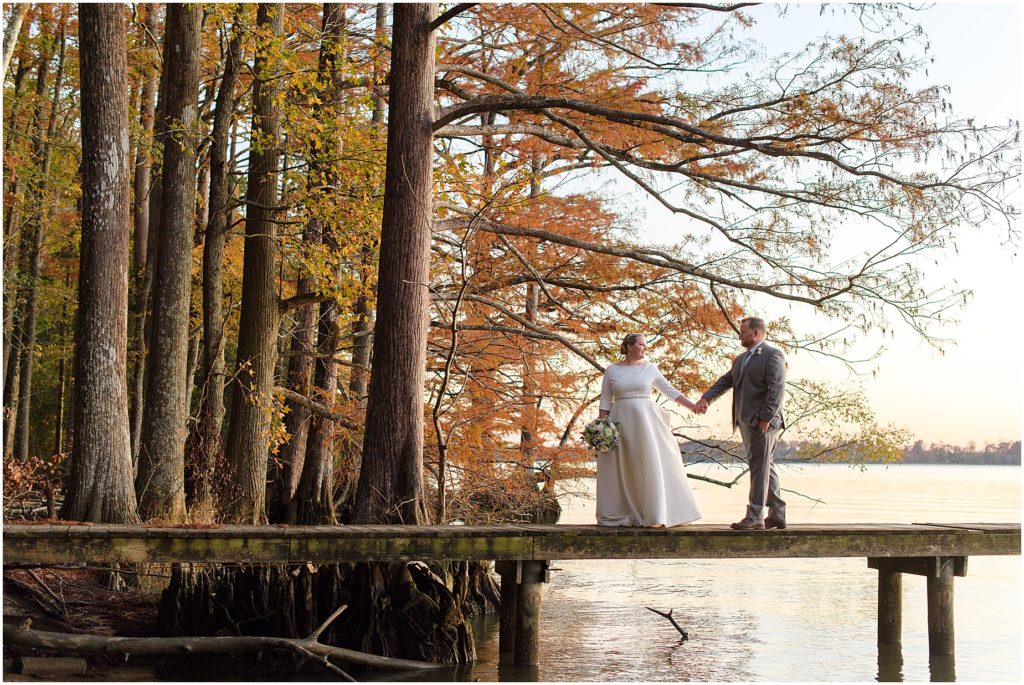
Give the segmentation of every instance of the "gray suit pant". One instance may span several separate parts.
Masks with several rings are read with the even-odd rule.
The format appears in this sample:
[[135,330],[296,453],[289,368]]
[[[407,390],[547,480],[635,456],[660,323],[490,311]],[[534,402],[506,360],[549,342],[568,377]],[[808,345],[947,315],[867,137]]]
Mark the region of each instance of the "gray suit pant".
[[775,519],[786,521],[785,502],[781,499],[779,480],[774,464],[773,453],[781,433],[781,429],[773,428],[766,432],[761,432],[755,427],[740,425],[739,428],[749,466],[750,478],[749,499],[745,517],[756,521],[764,518],[764,510],[766,506],[771,508],[771,516]]

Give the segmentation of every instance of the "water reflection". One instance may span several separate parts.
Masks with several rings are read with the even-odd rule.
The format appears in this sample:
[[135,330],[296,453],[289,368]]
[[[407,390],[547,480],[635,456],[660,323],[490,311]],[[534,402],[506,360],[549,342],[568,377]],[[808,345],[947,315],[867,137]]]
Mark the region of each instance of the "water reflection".
[[498,667],[498,680],[502,682],[540,682],[540,671],[539,666],[515,665],[508,663],[501,663]]
[[904,677],[903,674],[903,657],[901,644],[884,644],[878,646],[878,682],[902,682]]

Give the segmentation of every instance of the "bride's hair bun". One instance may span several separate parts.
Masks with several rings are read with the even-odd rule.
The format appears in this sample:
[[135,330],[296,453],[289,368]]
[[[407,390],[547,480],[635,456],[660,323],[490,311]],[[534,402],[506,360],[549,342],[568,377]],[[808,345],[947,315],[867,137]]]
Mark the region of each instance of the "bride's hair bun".
[[629,347],[636,343],[643,335],[639,333],[630,333],[625,336],[620,346],[620,352],[622,355],[626,355]]

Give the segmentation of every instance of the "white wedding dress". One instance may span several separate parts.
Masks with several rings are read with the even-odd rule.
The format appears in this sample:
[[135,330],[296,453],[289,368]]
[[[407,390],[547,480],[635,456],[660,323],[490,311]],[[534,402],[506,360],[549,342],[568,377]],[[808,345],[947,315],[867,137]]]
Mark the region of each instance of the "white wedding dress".
[[602,383],[600,410],[610,410],[609,419],[618,426],[620,438],[617,448],[597,454],[597,524],[604,526],[672,526],[692,522],[701,517],[688,481],[677,442],[662,418],[660,409],[651,398],[652,386],[673,400],[682,394],[670,385],[654,364],[647,362],[637,366],[615,364],[607,367]]

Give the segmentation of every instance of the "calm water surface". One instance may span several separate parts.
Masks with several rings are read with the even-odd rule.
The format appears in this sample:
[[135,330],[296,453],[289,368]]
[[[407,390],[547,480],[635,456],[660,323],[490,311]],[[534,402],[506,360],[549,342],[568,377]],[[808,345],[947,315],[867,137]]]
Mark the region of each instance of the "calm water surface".
[[[479,660],[454,677],[467,680],[622,681],[807,681],[940,680],[1021,682],[1020,557],[970,557],[967,577],[955,580],[955,662],[929,665],[925,578],[904,574],[902,654],[887,655],[880,666],[876,638],[877,571],[867,568],[866,559],[637,560],[555,562],[551,582],[544,587],[541,640],[542,665],[537,669],[498,669],[497,618],[488,618],[477,626]],[[780,474],[791,523],[1007,522],[1020,520],[1020,468],[1001,466],[921,465],[869,466],[865,471],[843,465],[783,466]],[[690,480],[707,523],[738,521],[744,510],[747,479],[730,489]],[[584,496],[572,496],[564,504],[563,523],[593,523],[594,501]],[[669,621],[647,610],[647,606],[672,613],[690,637],[682,645]],[[717,467],[690,466],[690,473],[722,478],[731,473]],[[592,480],[574,483],[573,489],[593,492]]]

